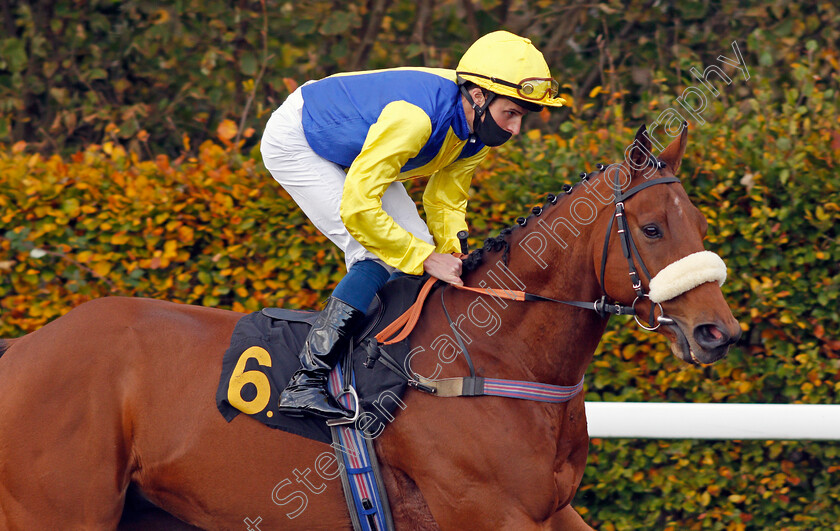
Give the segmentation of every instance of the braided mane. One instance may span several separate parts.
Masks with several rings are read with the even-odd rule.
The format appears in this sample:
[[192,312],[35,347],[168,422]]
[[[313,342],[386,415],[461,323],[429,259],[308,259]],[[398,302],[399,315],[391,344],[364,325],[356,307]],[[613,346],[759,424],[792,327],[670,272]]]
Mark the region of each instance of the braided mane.
[[[542,207],[534,207],[531,214],[527,218],[521,217],[517,219],[517,225],[512,225],[501,230],[498,236],[485,239],[483,246],[471,252],[463,262],[462,267],[464,273],[470,272],[476,269],[483,264],[488,253],[494,252],[503,251],[502,259],[505,265],[508,265],[510,249],[510,244],[508,236],[515,230],[526,226],[531,219],[540,215],[549,208],[557,206],[560,202],[561,196],[568,196],[577,188],[579,183],[572,185],[564,185],[564,190],[558,197],[548,193],[548,198]],[[581,173],[582,179],[586,179],[601,172],[595,172],[592,174]]]

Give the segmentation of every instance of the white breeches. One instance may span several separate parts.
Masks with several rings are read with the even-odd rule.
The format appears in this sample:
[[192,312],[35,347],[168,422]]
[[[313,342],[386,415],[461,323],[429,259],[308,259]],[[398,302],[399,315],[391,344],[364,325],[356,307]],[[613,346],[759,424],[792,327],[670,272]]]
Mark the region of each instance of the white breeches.
[[[366,249],[350,235],[340,217],[340,207],[346,173],[340,166],[325,159],[314,152],[306,141],[301,121],[303,102],[300,88],[292,93],[280,107],[274,111],[265,128],[260,147],[264,163],[274,179],[286,190],[316,228],[344,252],[347,270],[355,263],[362,260],[373,259],[391,271],[395,269],[387,265]],[[395,222],[418,238],[434,245],[434,240],[402,183],[394,181],[386,190],[382,198],[382,208]]]

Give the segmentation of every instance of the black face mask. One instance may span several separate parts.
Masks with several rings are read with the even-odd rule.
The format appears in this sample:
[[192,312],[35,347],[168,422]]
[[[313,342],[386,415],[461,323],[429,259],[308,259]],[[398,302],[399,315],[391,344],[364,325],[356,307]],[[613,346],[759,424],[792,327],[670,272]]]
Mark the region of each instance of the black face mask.
[[496,122],[493,117],[488,104],[484,113],[484,118],[482,122],[477,112],[473,124],[474,133],[483,144],[490,147],[496,147],[501,145],[507,141],[512,137],[513,134],[501,128]]
[[[491,147],[496,147],[501,145],[511,138],[512,134],[500,127],[494,119],[489,109],[490,104],[496,95],[492,92],[486,93],[486,98],[484,106],[480,107],[476,104],[464,86],[462,84],[461,91],[474,110],[473,133],[484,145]],[[483,120],[480,119],[483,114],[485,116]]]

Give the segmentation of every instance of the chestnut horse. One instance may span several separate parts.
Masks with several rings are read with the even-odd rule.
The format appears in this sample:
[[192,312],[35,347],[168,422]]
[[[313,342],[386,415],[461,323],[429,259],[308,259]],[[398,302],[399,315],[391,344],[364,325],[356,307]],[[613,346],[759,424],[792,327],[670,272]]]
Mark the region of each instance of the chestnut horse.
[[[85,303],[34,333],[6,342],[0,364],[0,529],[105,529],[118,527],[128,491],[139,492],[160,509],[194,526],[207,529],[347,529],[351,526],[330,446],[270,428],[242,414],[227,424],[214,405],[223,354],[240,313],[146,299],[106,298]],[[656,307],[634,302],[638,294],[628,276],[628,263],[655,274],[681,258],[702,251],[706,222],[675,178],[686,146],[686,130],[654,160],[643,127],[620,169],[623,190],[660,179],[625,199],[624,216],[639,256],[628,262],[614,229],[614,185],[603,168],[517,225],[472,254],[471,271],[464,274],[465,285],[497,287],[515,277],[529,292],[556,299],[597,302],[605,293],[624,308],[635,305],[642,321],[659,322],[677,358],[690,364],[715,362],[723,357],[741,332],[716,283],[705,281]],[[441,398],[409,389],[404,398],[404,408],[374,441],[397,529],[590,529],[570,506],[584,471],[589,441],[582,393],[565,403],[547,403],[499,397]],[[583,379],[608,320],[596,311],[550,301],[518,302],[447,288],[445,302],[480,376],[571,386]],[[414,374],[439,377],[465,376],[469,370],[464,356],[438,350],[441,336],[453,334],[438,291],[430,296],[410,341],[425,350],[410,360]],[[649,289],[648,277],[641,274],[641,290]]]

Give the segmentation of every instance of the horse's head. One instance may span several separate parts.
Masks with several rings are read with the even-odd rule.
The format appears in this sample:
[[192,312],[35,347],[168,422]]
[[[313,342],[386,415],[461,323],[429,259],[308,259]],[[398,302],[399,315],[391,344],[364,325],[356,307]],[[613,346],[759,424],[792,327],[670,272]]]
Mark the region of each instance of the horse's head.
[[592,242],[598,276],[608,296],[622,304],[635,307],[638,321],[644,320],[670,340],[673,355],[688,363],[712,363],[726,356],[730,345],[740,337],[741,329],[724,299],[720,287],[727,273],[722,260],[711,252],[704,252],[703,241],[708,226],[704,216],[691,202],[681,184],[675,179],[687,144],[687,123],[682,132],[657,158],[651,153],[651,142],[643,125],[639,130],[634,142],[627,150],[625,161],[599,170],[601,189],[613,195],[614,211],[607,205]]

